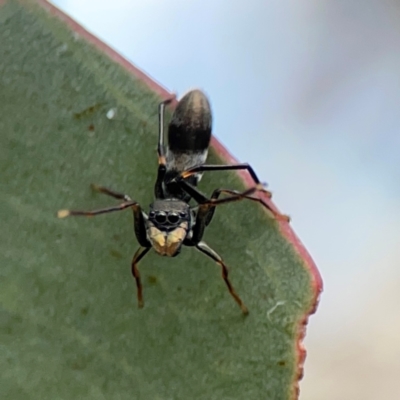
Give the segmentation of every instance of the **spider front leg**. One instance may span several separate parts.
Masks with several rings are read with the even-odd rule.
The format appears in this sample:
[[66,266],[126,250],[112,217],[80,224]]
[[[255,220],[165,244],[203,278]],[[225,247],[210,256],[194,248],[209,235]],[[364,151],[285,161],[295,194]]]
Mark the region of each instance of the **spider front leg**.
[[117,192],[113,190],[106,187],[97,185],[95,184],[91,184],[91,186],[92,190],[108,195],[114,198],[126,201],[131,201],[132,199],[127,195],[123,193]]
[[[219,198],[219,197],[222,193],[237,196],[235,195],[240,195],[240,192],[236,190],[222,189],[215,189],[212,194],[210,200],[215,200]],[[207,227],[210,223],[213,217],[215,210],[215,206],[214,206],[210,208],[208,215],[207,215],[205,223]],[[242,196],[245,198],[250,200],[261,201],[260,199],[249,196]],[[270,207],[264,202],[261,203],[268,208]]]
[[197,211],[196,216],[196,220],[193,229],[192,233],[192,237],[184,242],[185,245],[190,246],[194,246],[201,252],[215,261],[221,268],[222,276],[226,284],[231,295],[239,306],[244,314],[248,314],[248,310],[234,288],[228,277],[228,268],[221,257],[210,247],[205,243],[202,239],[206,225],[208,216],[210,211],[210,205],[206,204],[200,204]]
[[204,242],[200,242],[195,246],[198,250],[212,259],[221,267],[222,276],[226,284],[231,295],[234,299],[241,309],[244,315],[246,315],[249,313],[248,309],[243,302],[233,287],[229,279],[228,274],[228,268],[221,257],[211,248]]
[[[191,194],[191,195],[197,202],[194,192],[195,188],[188,188],[188,183],[185,179],[197,173],[209,171],[243,170],[247,170],[252,178],[255,184],[254,186],[242,192],[234,190],[220,189],[215,190],[212,196],[208,201],[211,202],[214,206],[234,201],[241,200],[245,198],[250,200],[257,201],[267,208],[271,212],[275,219],[283,221],[289,222],[290,218],[286,215],[282,214],[275,210],[263,200],[255,197],[250,197],[250,195],[256,192],[263,192],[268,198],[272,198],[272,193],[265,189],[264,185],[261,183],[253,168],[247,163],[242,164],[226,165],[201,165],[194,167],[182,172],[176,180],[180,183],[184,190]],[[232,196],[222,199],[218,199],[220,193],[228,193]],[[210,221],[214,212],[212,210]],[[198,196],[199,200],[202,196]]]
[[[210,210],[207,219],[207,225],[210,223],[216,206],[222,204],[238,201],[245,199],[256,201],[265,206],[275,219],[287,222],[290,222],[290,217],[280,213],[274,209],[261,198],[250,196],[254,193],[261,190],[266,193],[269,198],[272,195],[264,189],[260,190],[261,183],[258,184],[241,192],[235,190],[217,189],[213,192],[212,198],[208,198],[193,185],[181,178],[177,180],[180,186],[199,204],[208,205]],[[222,193],[227,193],[232,196],[219,199],[218,197]]]
[[112,212],[116,211],[120,211],[129,208],[137,206],[137,202],[133,201],[128,201],[115,206],[105,208],[91,211],[69,210],[65,209],[59,210],[57,213],[58,218],[64,218],[70,216],[85,216],[89,217]]
[[59,210],[57,214],[58,218],[64,218],[70,216],[94,216],[111,212],[116,211],[120,211],[132,207],[140,207],[137,202],[133,200],[127,195],[99,185],[91,184],[91,188],[96,191],[106,194],[117,199],[124,200],[124,203],[119,205],[92,211],[66,210],[67,209]]
[[164,142],[164,122],[165,106],[172,102],[176,98],[174,96],[160,103],[158,112],[159,118],[159,133],[157,149],[158,161],[158,169],[156,181],[154,189],[154,193],[156,198],[164,198],[164,192],[162,186],[163,181],[166,173],[166,152]]
[[136,252],[133,257],[131,264],[131,271],[136,283],[137,291],[138,306],[139,308],[143,308],[144,304],[143,297],[141,279],[139,270],[137,266],[140,260],[147,254],[151,247],[140,247]]
[[[290,222],[290,217],[284,214],[282,214],[271,208],[269,204],[259,197],[255,197],[248,195],[244,195],[240,192],[236,190],[224,189],[216,189],[212,194],[210,201],[218,199],[221,194],[228,194],[235,198],[240,197],[236,200],[246,199],[257,202],[263,205],[270,212],[271,212],[276,220],[287,222]],[[215,210],[215,205],[210,210],[207,219],[206,225],[209,225],[213,217]],[[224,204],[224,199],[220,199],[223,201],[216,204]],[[234,200],[229,200],[225,202],[234,201]],[[267,196],[268,194],[271,192],[267,192]],[[229,197],[225,199],[230,199]],[[268,196],[269,198],[272,196]]]
[[204,172],[209,171],[216,171],[239,170],[247,170],[252,178],[255,184],[255,191],[260,191],[266,193],[270,197],[272,196],[271,192],[267,191],[264,186],[260,181],[253,168],[247,163],[242,164],[224,165],[201,165],[193,167],[181,173],[180,176],[181,179],[185,179],[195,174]]
[[118,199],[126,200],[125,202],[116,206],[90,211],[64,210],[58,210],[58,218],[64,218],[68,216],[94,216],[115,211],[119,211],[132,207],[134,219],[134,230],[138,241],[141,246],[135,254],[132,260],[131,267],[132,274],[136,281],[138,304],[139,308],[143,308],[143,299],[142,288],[139,271],[137,265],[141,259],[145,256],[152,246],[147,239],[145,220],[145,216],[139,204],[135,201],[131,200],[129,196],[112,190],[102,186],[92,185],[92,188],[97,191]]

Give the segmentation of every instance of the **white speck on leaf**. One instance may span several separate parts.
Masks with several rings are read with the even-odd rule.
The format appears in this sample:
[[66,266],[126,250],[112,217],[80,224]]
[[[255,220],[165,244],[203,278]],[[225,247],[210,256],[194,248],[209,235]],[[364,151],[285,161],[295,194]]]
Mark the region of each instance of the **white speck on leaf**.
[[116,109],[114,108],[110,108],[112,109],[109,109],[106,115],[107,118],[111,120],[112,119],[114,118],[116,114]]

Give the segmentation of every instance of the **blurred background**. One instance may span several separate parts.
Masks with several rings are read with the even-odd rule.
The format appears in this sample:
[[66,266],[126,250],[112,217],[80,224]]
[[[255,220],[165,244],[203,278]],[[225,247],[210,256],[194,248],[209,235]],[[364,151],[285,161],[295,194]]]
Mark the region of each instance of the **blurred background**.
[[214,134],[240,161],[252,163],[263,181],[267,181],[279,208],[292,216],[292,226],[316,262],[324,279],[324,291],[317,314],[311,317],[305,342],[308,352],[300,398],[304,400],[368,400],[400,398],[400,134],[400,2],[393,0],[246,0],[191,1],[177,0],[52,0],[55,4],[171,91],[181,94],[194,87],[202,87],[211,98],[215,118]]

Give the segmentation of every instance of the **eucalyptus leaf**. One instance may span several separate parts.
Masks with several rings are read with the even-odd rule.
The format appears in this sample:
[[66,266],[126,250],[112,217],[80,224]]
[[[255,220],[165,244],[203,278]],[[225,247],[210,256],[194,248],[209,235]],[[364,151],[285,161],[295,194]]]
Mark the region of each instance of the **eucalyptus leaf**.
[[[245,318],[229,294],[217,265],[196,250],[185,247],[177,258],[163,258],[151,252],[139,265],[143,279],[145,308],[137,309],[136,289],[130,270],[130,261],[138,245],[134,236],[131,212],[127,211],[91,218],[56,219],[56,210],[64,208],[93,209],[114,204],[114,200],[90,190],[90,183],[102,184],[127,193],[146,208],[151,201],[157,166],[157,107],[163,90],[155,91],[139,73],[134,75],[102,49],[89,40],[90,36],[45,2],[2,0],[0,4],[0,138],[1,203],[0,258],[1,269],[0,312],[1,325],[0,390],[2,399],[268,399],[275,400],[295,398],[303,354],[299,346],[303,325],[314,306],[321,286],[317,272],[284,231],[259,205],[249,201],[220,206],[204,238],[224,259],[230,267],[230,279],[251,313]],[[244,189],[244,181],[235,172],[207,173],[199,185],[206,194],[218,187]],[[209,163],[225,163],[219,151],[211,150]]]

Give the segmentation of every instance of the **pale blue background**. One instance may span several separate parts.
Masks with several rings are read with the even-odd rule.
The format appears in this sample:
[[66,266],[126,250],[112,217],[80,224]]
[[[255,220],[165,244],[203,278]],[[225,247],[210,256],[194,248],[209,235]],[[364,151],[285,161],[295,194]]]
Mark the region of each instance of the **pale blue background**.
[[221,0],[59,0],[54,2],[94,33],[170,90],[182,93],[193,87],[202,87],[211,97],[215,118],[214,133],[236,157],[253,165],[263,180],[268,182],[280,209],[293,217],[292,225],[317,263],[324,278],[325,288],[318,314],[311,318],[306,344],[308,351],[305,377],[301,384],[301,399],[323,400],[400,399],[398,376],[400,369],[400,139],[400,4],[393,0],[249,0],[245,1]]

